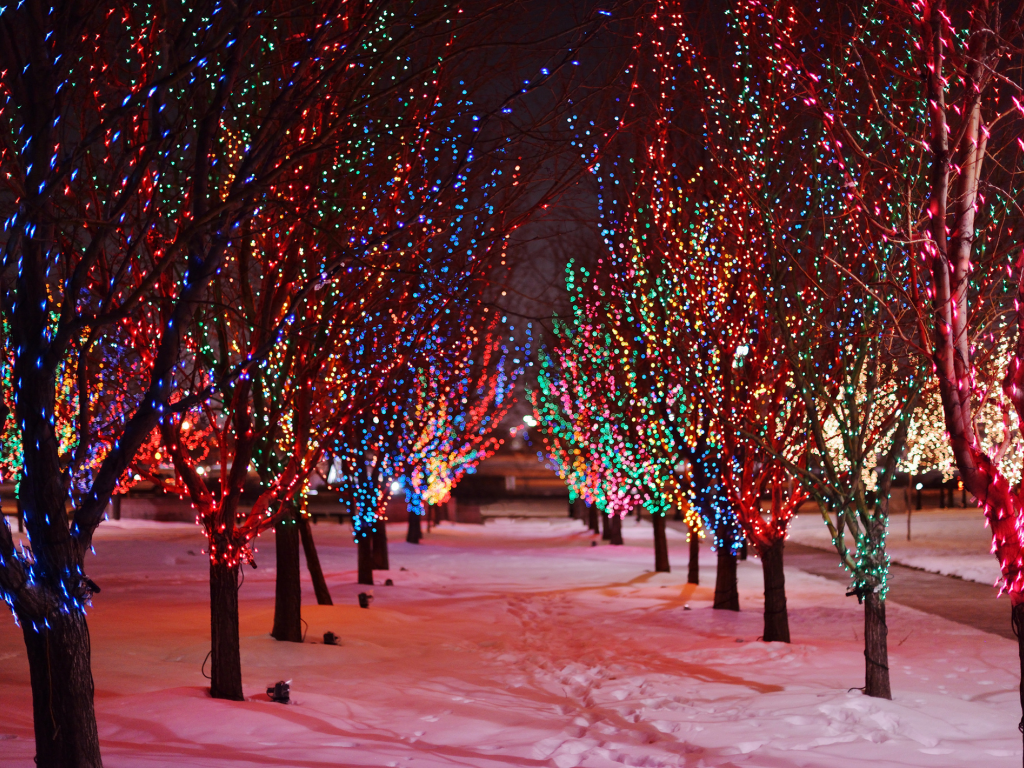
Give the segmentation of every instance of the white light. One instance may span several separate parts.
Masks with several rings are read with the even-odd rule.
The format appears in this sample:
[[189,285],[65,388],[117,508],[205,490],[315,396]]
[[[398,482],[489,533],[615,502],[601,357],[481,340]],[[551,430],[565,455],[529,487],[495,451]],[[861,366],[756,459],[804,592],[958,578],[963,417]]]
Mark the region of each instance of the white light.
[[749,347],[745,344],[737,347],[736,350],[736,356],[746,356],[749,352]]
[[523,419],[523,423],[530,427],[536,427],[537,423],[536,419],[531,415],[527,414]]
[[923,488],[923,484],[921,483],[916,484],[916,490],[922,490]]
[[401,487],[400,483],[398,482],[392,482],[390,487],[392,493],[396,493],[400,491]]
[[197,474],[201,475],[201,476],[205,474],[205,470],[206,471],[204,467],[201,466],[196,469]]
[[186,420],[182,422],[182,426],[181,427],[183,431],[187,431],[189,430],[191,425],[190,425],[189,421]]

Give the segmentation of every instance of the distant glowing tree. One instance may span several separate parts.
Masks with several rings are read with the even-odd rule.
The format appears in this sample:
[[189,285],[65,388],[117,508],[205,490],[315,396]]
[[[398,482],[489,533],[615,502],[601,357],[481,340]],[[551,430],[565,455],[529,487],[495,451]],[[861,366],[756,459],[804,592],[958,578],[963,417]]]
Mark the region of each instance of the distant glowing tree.
[[485,312],[483,317],[468,322],[463,338],[464,350],[438,356],[431,364],[415,373],[414,397],[407,406],[401,427],[402,439],[397,462],[402,468],[402,482],[409,508],[409,541],[415,543],[421,538],[420,519],[426,506],[442,504],[448,500],[452,490],[465,474],[474,472],[477,465],[495,452],[502,443],[493,433],[514,402],[512,391],[530,353],[528,328],[525,348],[514,345],[515,337],[502,338],[496,335],[498,318]]

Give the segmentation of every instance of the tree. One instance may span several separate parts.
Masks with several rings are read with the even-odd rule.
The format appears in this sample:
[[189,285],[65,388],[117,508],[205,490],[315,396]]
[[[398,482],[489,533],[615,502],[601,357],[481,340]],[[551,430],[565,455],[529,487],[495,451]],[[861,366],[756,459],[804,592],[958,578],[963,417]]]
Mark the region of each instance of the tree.
[[[226,8],[211,2],[168,10],[130,4],[114,8],[26,2],[3,13],[2,128],[4,179],[4,320],[14,354],[9,360],[23,470],[19,491],[32,544],[31,559],[15,551],[6,525],[0,531],[0,586],[23,627],[32,675],[38,762],[49,765],[99,765],[85,607],[96,587],[84,572],[84,559],[109,498],[162,414],[191,405],[175,386],[191,315],[217,274],[238,222],[252,207],[267,182],[295,162],[281,148],[280,137],[303,119],[301,105],[315,99],[337,59],[316,49],[334,45],[343,34],[338,26],[318,27],[304,5],[298,14],[265,14],[248,4]],[[220,153],[224,129],[244,114],[261,127],[246,146],[231,156]],[[261,116],[244,94],[270,71],[291,73],[288,80],[271,78],[275,104]],[[58,401],[72,410],[73,437],[56,437]],[[309,36],[291,34],[308,26]]]
[[[717,473],[741,484],[725,492],[738,507],[748,537],[764,546],[766,568],[772,561],[772,543],[784,539],[786,523],[802,493],[774,495],[771,526],[761,518],[757,476],[776,485],[783,471],[796,478],[817,502],[843,562],[853,573],[852,593],[865,601],[867,694],[889,696],[885,643],[884,600],[887,563],[884,547],[889,485],[903,448],[907,426],[921,378],[904,338],[907,317],[893,312],[892,296],[875,288],[885,275],[866,255],[865,230],[848,216],[840,168],[821,152],[821,121],[808,105],[798,75],[776,53],[797,47],[795,41],[814,34],[797,14],[773,14],[752,3],[742,3],[726,12],[724,35],[714,50],[697,45],[701,38],[676,3],[663,5],[671,44],[654,47],[663,99],[658,112],[664,135],[645,156],[653,168],[653,234],[637,228],[633,237],[636,250],[662,249],[681,285],[672,314],[689,335],[680,347],[691,357],[660,368],[691,373],[676,380],[692,401],[706,443],[694,474]],[[693,130],[678,130],[672,117],[696,98],[701,108],[703,158],[693,149]],[[766,610],[777,580],[766,570]],[[883,456],[877,482],[872,475],[878,456]],[[775,626],[776,637],[788,635],[783,626]],[[735,58],[721,55],[731,44]]]
[[[1019,494],[1010,480],[1018,468],[1004,459],[1014,454],[1007,439],[1021,418],[1020,319],[1015,305],[1021,272],[1015,240],[1022,222],[1015,202],[1020,185],[1019,157],[1022,114],[1016,78],[1021,66],[1021,4],[969,3],[950,8],[940,0],[912,5],[877,1],[858,8],[817,47],[801,50],[788,46],[779,49],[780,64],[798,75],[805,101],[818,112],[824,127],[822,146],[833,159],[848,195],[849,209],[857,214],[865,233],[865,253],[893,287],[887,311],[898,315],[901,308],[911,308],[917,322],[911,340],[931,365],[942,404],[943,420],[956,466],[966,489],[982,502],[1010,599],[1015,628],[1024,620],[1024,584]],[[998,428],[984,435],[978,429],[980,411],[1004,401],[1006,432]],[[992,382],[1000,377],[982,361],[996,359],[998,349],[1014,350],[1004,357],[1002,398],[993,396]]]
[[[804,466],[777,454],[816,500],[843,563],[854,579],[849,593],[865,603],[866,694],[890,697],[884,607],[888,561],[885,544],[890,486],[904,448],[910,420],[923,379],[907,334],[913,326],[902,307],[899,289],[886,279],[898,265],[875,257],[882,245],[850,211],[851,189],[845,182],[845,165],[822,150],[830,124],[807,100],[801,70],[788,58],[805,34],[813,36],[814,25],[798,13],[782,13],[753,4],[742,4],[733,15],[754,75],[741,86],[760,105],[772,132],[772,142],[759,142],[731,155],[747,163],[737,166],[733,188],[740,196],[747,226],[742,236],[766,257],[766,295],[807,421],[811,452]],[[782,147],[786,164],[777,162]]]
[[[522,350],[517,344],[511,353],[504,338],[495,337],[499,319],[485,308],[482,317],[468,319],[464,330],[458,337],[463,348],[446,355],[440,354],[432,360],[429,367],[416,372],[414,394],[405,411],[396,463],[400,468],[409,511],[409,542],[418,543],[420,539],[420,519],[426,506],[445,504],[458,481],[496,451],[502,442],[492,434],[514,403],[512,392],[529,354],[529,336]],[[517,355],[510,361],[514,367],[509,368],[509,354]],[[516,337],[508,336],[508,343],[514,342]]]
[[[698,454],[697,473],[717,477],[743,535],[761,558],[765,587],[765,640],[789,641],[782,553],[791,517],[806,495],[785,464],[806,464],[807,445],[803,404],[795,395],[796,386],[773,302],[765,297],[765,252],[758,219],[772,220],[779,202],[772,164],[788,164],[788,131],[802,127],[782,75],[760,68],[747,38],[756,34],[740,15],[725,13],[725,28],[713,44],[701,41],[676,4],[663,4],[654,18],[670,18],[668,45],[651,51],[660,83],[654,135],[642,160],[648,180],[639,204],[632,237],[636,249],[649,253],[665,283],[656,310],[673,330],[660,334],[667,348],[662,365],[702,415],[699,433],[712,434]],[[698,144],[693,128],[677,125],[673,115],[697,106],[703,123]],[[743,77],[730,80],[726,64],[742,69]],[[720,560],[720,576],[735,565]],[[766,494],[770,501],[766,520],[761,503]],[[721,55],[732,46],[732,56]]]

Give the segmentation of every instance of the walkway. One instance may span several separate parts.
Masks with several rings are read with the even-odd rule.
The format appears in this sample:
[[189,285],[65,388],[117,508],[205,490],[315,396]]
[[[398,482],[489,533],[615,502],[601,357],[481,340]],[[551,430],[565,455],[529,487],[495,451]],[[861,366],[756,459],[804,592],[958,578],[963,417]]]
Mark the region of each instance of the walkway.
[[[1009,601],[1005,598],[996,599],[996,588],[980,583],[927,572],[893,563],[890,567],[888,601],[912,608],[1016,641],[1011,627]],[[849,585],[849,575],[840,567],[837,553],[787,541],[784,556],[785,566],[830,579],[845,585]],[[669,525],[680,530],[686,530],[685,524],[670,520]]]

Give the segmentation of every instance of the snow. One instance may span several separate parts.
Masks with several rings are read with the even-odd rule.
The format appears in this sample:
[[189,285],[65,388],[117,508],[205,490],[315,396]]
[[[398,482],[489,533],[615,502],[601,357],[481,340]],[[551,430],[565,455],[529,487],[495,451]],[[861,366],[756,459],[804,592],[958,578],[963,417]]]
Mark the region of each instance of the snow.
[[[912,510],[910,528],[911,539],[907,540],[907,517],[905,513],[891,515],[889,530],[886,541],[887,550],[893,562],[927,571],[992,585],[1000,579],[1000,569],[996,557],[991,553],[992,537],[981,510],[976,508]],[[808,508],[797,516],[791,525],[790,539],[796,542],[833,551],[829,532],[818,513]]]
[[[626,520],[622,548],[600,543],[577,521],[528,519],[475,525],[443,523],[419,546],[405,544],[402,526],[390,527],[391,557],[393,587],[375,585],[370,609],[356,606],[355,553],[347,526],[323,523],[313,528],[336,606],[314,606],[311,585],[304,584],[306,644],[277,643],[270,638],[274,585],[272,535],[260,544],[257,570],[248,569],[240,597],[245,703],[210,700],[199,670],[209,648],[206,558],[200,552],[204,539],[193,525],[121,523],[101,525],[88,573],[103,588],[90,615],[97,709],[105,766],[432,766],[484,768],[519,766],[716,766],[787,767],[1021,765],[1016,644],[1002,638],[890,603],[888,610],[893,701],[870,699],[852,688],[863,684],[862,611],[841,584],[789,569],[787,579],[793,645],[761,643],[761,568],[754,558],[739,564],[742,613],[711,610],[715,557],[703,548],[700,587],[685,584],[686,537],[668,531],[674,573],[654,574],[650,526]],[[20,632],[9,620],[0,625],[0,766],[31,766],[33,750],[28,674]],[[291,679],[293,705],[268,701],[266,685]],[[342,636],[339,648],[318,642],[327,629]]]

